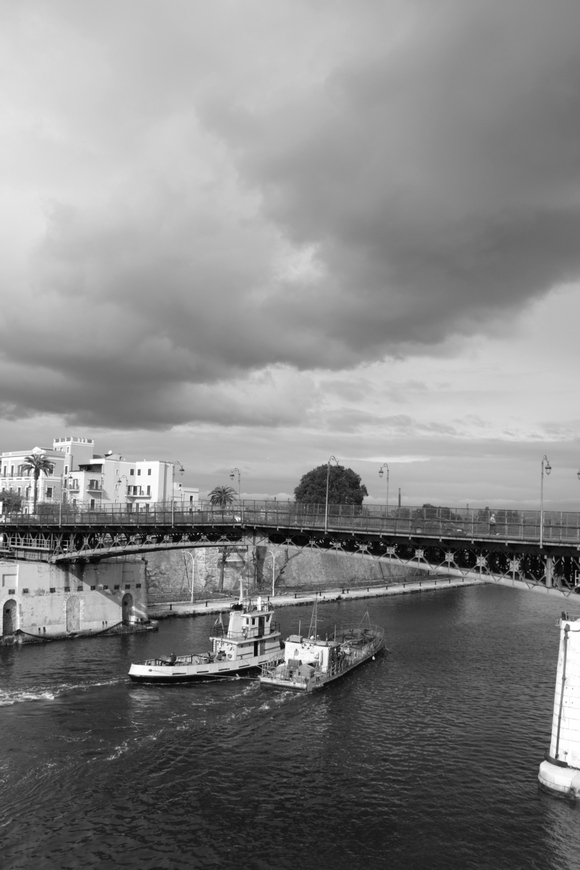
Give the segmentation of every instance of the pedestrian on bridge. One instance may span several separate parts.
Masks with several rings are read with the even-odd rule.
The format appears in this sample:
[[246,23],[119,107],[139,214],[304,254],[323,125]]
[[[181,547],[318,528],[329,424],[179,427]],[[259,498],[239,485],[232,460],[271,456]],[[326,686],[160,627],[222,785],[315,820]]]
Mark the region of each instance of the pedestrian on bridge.
[[495,514],[492,512],[489,518],[489,534],[491,535],[495,535],[496,533],[496,521]]

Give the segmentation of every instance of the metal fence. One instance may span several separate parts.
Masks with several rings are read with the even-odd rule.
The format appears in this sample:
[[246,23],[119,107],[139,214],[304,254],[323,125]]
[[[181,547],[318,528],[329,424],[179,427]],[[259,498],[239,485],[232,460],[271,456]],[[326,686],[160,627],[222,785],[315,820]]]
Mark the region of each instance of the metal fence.
[[41,526],[100,526],[105,524],[179,526],[212,524],[274,526],[282,528],[319,528],[331,531],[354,531],[457,538],[498,538],[516,540],[575,543],[580,541],[580,513],[556,511],[532,511],[477,509],[427,506],[415,507],[411,506],[387,508],[379,505],[333,505],[317,504],[305,505],[294,502],[244,500],[225,507],[216,507],[204,501],[192,508],[185,508],[178,502],[150,503],[138,511],[133,503],[117,503],[100,506],[42,503],[38,505],[36,514],[5,513],[0,516],[0,523]]

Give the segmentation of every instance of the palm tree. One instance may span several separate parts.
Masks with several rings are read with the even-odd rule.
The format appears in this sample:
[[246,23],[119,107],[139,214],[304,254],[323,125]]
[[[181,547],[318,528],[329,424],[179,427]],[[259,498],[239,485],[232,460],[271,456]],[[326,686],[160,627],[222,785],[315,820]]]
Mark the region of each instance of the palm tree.
[[48,475],[54,469],[54,464],[47,459],[44,453],[34,453],[25,457],[25,460],[22,466],[22,471],[33,472],[34,482],[33,513],[36,513],[37,502],[38,498],[38,481],[41,473]]
[[209,494],[209,500],[211,505],[224,508],[233,503],[237,498],[237,493],[235,489],[230,486],[216,486]]

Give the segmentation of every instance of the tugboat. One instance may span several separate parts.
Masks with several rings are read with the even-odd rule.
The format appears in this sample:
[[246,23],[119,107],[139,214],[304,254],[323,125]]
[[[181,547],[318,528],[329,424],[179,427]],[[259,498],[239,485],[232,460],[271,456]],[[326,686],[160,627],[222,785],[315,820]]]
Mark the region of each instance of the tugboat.
[[150,659],[132,664],[128,673],[133,682],[165,684],[216,679],[257,674],[262,666],[282,662],[284,655],[279,624],[273,621],[274,610],[259,596],[255,602],[243,598],[242,587],[240,583],[240,599],[230,608],[228,625],[225,629],[221,616],[216,622],[215,634],[210,637],[211,651],[184,655],[171,655]]
[[377,626],[371,625],[368,611],[358,626],[335,630],[331,638],[320,638],[317,632],[317,609],[315,605],[308,636],[304,637],[300,634],[290,636],[286,639],[284,661],[280,663],[271,662],[263,665],[259,679],[262,687],[284,689],[307,693],[322,689],[377,654],[384,646],[384,630]]

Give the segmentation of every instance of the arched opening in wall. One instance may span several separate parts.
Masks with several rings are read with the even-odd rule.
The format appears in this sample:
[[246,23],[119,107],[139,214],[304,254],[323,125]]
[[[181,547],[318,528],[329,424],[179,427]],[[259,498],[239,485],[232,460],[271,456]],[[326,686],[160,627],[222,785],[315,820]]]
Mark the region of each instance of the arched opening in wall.
[[66,606],[66,633],[74,633],[80,631],[81,627],[81,620],[80,615],[81,603],[78,596],[71,596],[67,599]]
[[134,608],[134,601],[133,597],[130,593],[126,593],[123,597],[122,602],[122,620],[123,624],[130,624],[135,621]]
[[4,637],[13,635],[17,628],[17,603],[14,599],[10,599],[5,602],[3,610],[2,631]]

